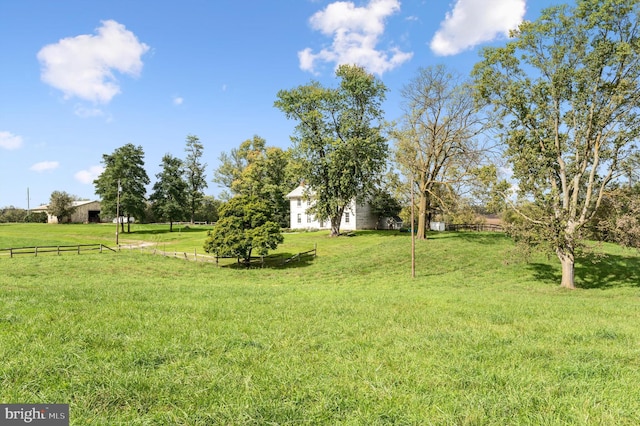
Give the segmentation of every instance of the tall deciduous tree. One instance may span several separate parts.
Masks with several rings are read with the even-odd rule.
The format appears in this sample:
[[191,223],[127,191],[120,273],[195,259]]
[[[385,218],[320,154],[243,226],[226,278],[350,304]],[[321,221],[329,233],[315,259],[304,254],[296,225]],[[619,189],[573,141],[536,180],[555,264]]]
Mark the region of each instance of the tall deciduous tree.
[[47,210],[50,215],[57,217],[58,223],[62,223],[64,218],[70,219],[76,208],[73,203],[75,198],[66,192],[64,191],[53,191],[50,197],[49,206],[48,204]]
[[548,242],[562,265],[561,286],[574,289],[574,267],[575,251],[581,239],[581,230],[593,216],[601,202],[608,184],[615,178],[622,161],[640,134],[640,44],[638,22],[640,3],[634,0],[579,0],[573,8],[566,5],[547,8],[536,22],[523,22],[505,47],[486,49],[474,72],[482,99],[492,102],[504,121],[502,136],[507,146],[506,155],[511,164],[521,192],[533,200],[537,208],[530,210],[531,214],[521,213],[540,238]]
[[388,148],[380,127],[383,116],[382,103],[385,98],[386,88],[383,83],[360,67],[343,65],[335,72],[341,83],[337,88],[326,88],[315,82],[289,90],[280,90],[275,106],[285,113],[286,117],[298,121],[293,137],[295,160],[301,162],[304,182],[314,191],[313,202],[309,211],[320,220],[331,220],[331,236],[339,235],[341,219],[345,209],[353,199],[361,200],[371,195],[375,185],[375,179],[385,170]]
[[191,223],[194,223],[196,212],[200,206],[204,196],[204,190],[207,186],[205,170],[207,165],[201,162],[204,147],[197,136],[192,135],[188,135],[186,141],[186,145],[185,149],[187,156],[184,162],[184,173],[187,186],[187,204],[189,207],[190,219]]
[[266,201],[254,196],[239,195],[232,198],[219,210],[220,218],[206,240],[204,246],[205,252],[214,253],[221,256],[234,256],[243,259],[248,266],[252,254],[265,255],[271,250],[275,249],[283,240],[279,225],[272,220],[272,210]]
[[[104,171],[94,182],[96,194],[100,195],[102,200],[101,207],[103,212],[116,216],[118,199],[119,199],[119,211],[120,215],[127,218],[127,232],[130,232],[130,224],[132,215],[140,217],[144,214],[145,206],[146,185],[150,183],[148,176],[144,168],[144,153],[143,148],[129,143],[117,149],[111,154],[103,154]],[[121,222],[122,233],[124,231],[124,223]],[[119,188],[121,190],[118,198]]]
[[162,171],[156,175],[157,180],[153,187],[153,192],[150,197],[150,201],[152,201],[152,208],[156,216],[164,220],[168,220],[170,224],[170,232],[172,232],[172,226],[174,221],[182,219],[185,212],[184,207],[187,202],[187,184],[183,178],[184,173],[182,160],[172,156],[169,153],[162,157]]
[[391,132],[396,142],[395,157],[403,172],[416,187],[418,196],[418,225],[416,234],[418,239],[425,239],[432,211],[436,207],[444,208],[446,203],[445,199],[454,199],[453,192],[467,181],[475,179],[476,171],[480,164],[481,156],[475,139],[484,129],[485,124],[475,101],[470,83],[463,80],[461,76],[440,66],[419,69],[418,73],[402,90],[404,112],[398,127]]
[[266,146],[266,140],[256,135],[251,139],[242,142],[238,148],[233,148],[229,153],[223,152],[219,157],[220,165],[214,172],[214,181],[227,189],[230,195],[234,196],[239,195],[259,197],[268,202],[273,212],[273,220],[285,228],[289,222],[289,204],[284,195],[290,191],[292,183],[288,172],[289,160],[289,153],[277,147]]

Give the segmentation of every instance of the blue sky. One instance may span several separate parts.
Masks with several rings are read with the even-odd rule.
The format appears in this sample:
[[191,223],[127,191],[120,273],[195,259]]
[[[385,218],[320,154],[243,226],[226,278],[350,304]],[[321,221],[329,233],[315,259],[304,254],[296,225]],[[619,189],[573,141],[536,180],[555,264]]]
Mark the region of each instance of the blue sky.
[[[203,144],[209,182],[221,152],[228,151],[256,134],[266,139],[268,144],[288,148],[294,124],[273,107],[277,92],[316,80],[327,86],[335,86],[334,69],[340,63],[357,63],[380,77],[390,90],[385,105],[387,120],[399,117],[400,91],[421,67],[444,64],[466,75],[471,69],[481,47],[503,43],[508,31],[524,19],[535,20],[543,8],[557,2],[550,0],[370,0],[337,1],[309,0],[250,1],[228,0],[137,1],[125,0],[95,1],[79,0],[1,0],[0,5],[0,151],[0,206],[34,207],[47,202],[53,190],[65,191],[83,198],[96,199],[92,182],[101,171],[102,156],[129,142],[144,147],[146,170],[153,184],[164,153],[184,158],[185,137],[190,134],[198,136]],[[207,195],[217,195],[221,190],[210,181]]]

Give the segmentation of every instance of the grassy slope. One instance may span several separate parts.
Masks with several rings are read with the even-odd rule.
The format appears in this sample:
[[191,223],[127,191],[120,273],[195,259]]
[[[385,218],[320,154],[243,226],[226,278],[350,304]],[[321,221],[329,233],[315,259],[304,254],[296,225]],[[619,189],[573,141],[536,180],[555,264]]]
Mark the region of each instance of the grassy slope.
[[[607,246],[610,257],[596,265],[586,261],[578,265],[578,284],[588,288],[571,292],[558,289],[559,271],[554,262],[538,257],[530,264],[509,262],[511,242],[497,234],[440,234],[418,246],[418,278],[409,278],[409,235],[386,233],[364,233],[352,238],[329,239],[322,233],[287,235],[280,251],[294,253],[318,243],[318,259],[283,269],[237,270],[130,252],[0,259],[0,402],[70,402],[72,424],[336,424],[636,424],[640,423],[639,290],[640,259],[634,253]],[[0,225],[0,247],[38,238],[61,243],[113,235],[99,227],[29,227]],[[141,227],[133,237],[186,248],[200,245],[205,231],[191,230],[177,237]]]

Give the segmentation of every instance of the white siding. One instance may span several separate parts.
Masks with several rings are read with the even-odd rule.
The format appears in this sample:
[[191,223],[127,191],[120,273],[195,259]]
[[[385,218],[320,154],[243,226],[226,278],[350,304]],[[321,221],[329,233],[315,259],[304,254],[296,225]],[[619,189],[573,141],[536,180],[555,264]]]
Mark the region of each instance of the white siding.
[[[311,204],[303,199],[304,188],[299,187],[286,196],[290,199],[290,229],[331,229],[331,224],[328,219],[322,223],[317,220],[313,215],[307,214],[307,210]],[[340,230],[349,231],[360,229],[376,229],[376,218],[370,213],[370,207],[367,203],[358,205],[354,201],[346,208],[341,220]]]

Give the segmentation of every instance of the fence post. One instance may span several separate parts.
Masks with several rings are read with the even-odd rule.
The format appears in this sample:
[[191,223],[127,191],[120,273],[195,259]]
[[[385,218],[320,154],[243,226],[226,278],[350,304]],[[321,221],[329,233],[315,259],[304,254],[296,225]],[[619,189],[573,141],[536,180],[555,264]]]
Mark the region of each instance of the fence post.
[[80,253],[80,245],[78,245],[77,250],[78,256]]
[[9,249],[10,253],[10,258],[14,257],[13,256],[13,249],[11,248]]
[[197,249],[194,249],[194,261],[197,262]]
[[34,254],[35,252],[35,257],[37,257],[38,252],[38,248],[36,245],[35,249]]

